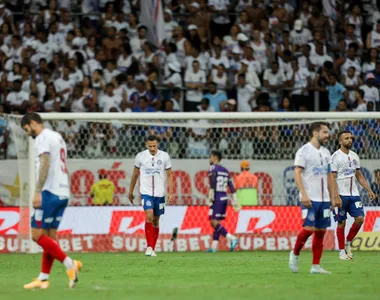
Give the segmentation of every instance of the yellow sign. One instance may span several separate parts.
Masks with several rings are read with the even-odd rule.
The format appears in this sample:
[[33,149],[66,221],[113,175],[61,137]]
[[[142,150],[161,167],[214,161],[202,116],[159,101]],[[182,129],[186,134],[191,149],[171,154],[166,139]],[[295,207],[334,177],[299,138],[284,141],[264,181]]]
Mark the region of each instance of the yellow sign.
[[380,251],[380,232],[359,232],[351,244],[353,250],[370,251]]

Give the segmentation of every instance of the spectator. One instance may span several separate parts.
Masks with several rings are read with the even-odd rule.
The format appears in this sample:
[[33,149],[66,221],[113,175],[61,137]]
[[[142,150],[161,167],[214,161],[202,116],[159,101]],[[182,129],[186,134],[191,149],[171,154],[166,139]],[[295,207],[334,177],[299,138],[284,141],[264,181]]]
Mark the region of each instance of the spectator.
[[[353,111],[358,112],[366,112],[367,110],[367,105],[365,101],[364,100],[364,91],[361,89],[359,89],[355,91],[355,101],[356,109],[355,107]],[[373,102],[368,102],[371,103]]]
[[183,103],[182,90],[178,88],[174,88],[172,94],[172,98],[170,99],[173,103],[173,107],[175,111],[181,111],[181,108],[180,103]]
[[192,70],[187,70],[185,74],[184,80],[186,88],[188,89],[186,93],[186,104],[188,111],[194,111],[201,101],[203,94],[203,89],[205,88],[206,80],[206,75],[204,71],[200,70],[200,66],[198,60],[194,60],[192,64]]
[[256,101],[255,101],[257,94],[256,89],[251,86],[247,84],[244,74],[239,74],[238,76],[237,89],[237,111],[240,112],[252,112],[252,110],[256,105]]
[[129,106],[132,110],[133,109],[139,106],[139,102],[141,97],[145,97],[150,105],[153,104],[156,99],[156,98],[151,92],[147,91],[145,85],[144,81],[140,80],[139,79],[136,83],[136,89],[137,91],[133,93],[130,97],[130,101],[128,104],[128,108]]
[[99,99],[99,104],[98,102],[100,112],[110,112],[110,108],[115,108],[119,110],[122,102],[122,98],[119,96],[114,94],[114,87],[112,83],[110,83],[106,85],[106,87],[105,94],[101,95]]
[[361,78],[356,73],[355,67],[350,67],[347,72],[347,76],[343,76],[343,83],[344,85],[347,89],[349,94],[348,95],[348,104],[351,108],[354,104],[356,99],[355,92],[361,84],[362,82]]
[[8,111],[12,112],[17,111],[23,113],[26,111],[28,100],[29,102],[29,94],[24,91],[21,90],[21,81],[20,79],[16,79],[13,83],[13,91],[8,94],[5,104]]
[[173,20],[172,15],[172,11],[169,9],[165,9],[164,12],[164,24],[165,36],[165,40],[168,41],[172,38],[172,34],[173,30],[178,24],[177,22]]
[[209,99],[211,107],[213,107],[214,111],[216,112],[220,112],[221,110],[221,103],[222,103],[227,100],[227,96],[226,96],[225,92],[218,91],[216,83],[212,82],[211,81],[208,85],[208,93],[203,97]]
[[367,34],[366,45],[367,49],[374,48],[375,48],[379,49],[380,45],[380,20],[378,20],[375,25],[373,30]]
[[29,97],[29,99],[27,109],[26,111],[27,113],[32,112],[43,112],[43,108],[38,101],[38,94],[34,93],[31,93]]
[[[378,56],[378,53],[376,48],[372,48],[370,49],[369,50],[369,60],[363,63],[362,69],[362,73],[367,74],[368,72],[372,72],[375,70]],[[380,77],[379,80],[380,82]]]
[[283,97],[281,104],[279,106],[278,112],[288,112],[293,111],[292,109],[292,105],[289,97]]
[[336,109],[338,104],[340,100],[349,98],[348,97],[348,93],[345,87],[337,81],[337,74],[333,73],[329,75],[329,85],[327,89],[328,89],[329,101],[329,110],[332,111]]
[[179,62],[176,61],[171,63],[168,66],[169,70],[169,74],[164,80],[163,84],[168,88],[174,88],[172,87],[182,88],[182,79],[180,74],[181,70],[181,66]]
[[377,89],[374,85],[376,80],[375,76],[371,73],[368,73],[365,78],[365,84],[359,87],[364,91],[364,97],[365,102],[372,102],[375,104],[379,102],[380,100],[378,87]]
[[285,86],[286,78],[284,73],[283,70],[279,69],[279,64],[277,61],[273,61],[271,69],[267,69],[264,73],[263,80],[264,78],[264,86],[268,91],[269,93],[271,106],[275,109],[277,109],[279,102],[279,93],[278,95],[279,90],[284,88]]
[[107,179],[107,172],[105,169],[101,169],[98,171],[99,177],[99,181],[98,181],[91,186],[90,196],[93,198],[92,203],[93,205],[98,206],[112,205],[114,202],[114,195],[115,187],[113,182]]
[[139,101],[139,106],[135,108],[132,109],[132,112],[154,112],[156,111],[153,107],[149,106],[149,102],[146,97],[142,96]]
[[338,59],[336,62],[337,66],[341,66],[341,73],[346,76],[347,76],[348,69],[353,66],[355,67],[356,73],[358,75],[360,75],[361,71],[361,66],[360,62],[357,57],[358,45],[357,43],[352,43],[348,45],[347,56],[346,58]]
[[69,77],[70,75],[70,71],[69,67],[65,66],[63,68],[63,74],[62,78],[60,78],[54,81],[54,85],[59,97],[61,98],[61,102],[60,103],[61,109],[65,110],[64,109],[75,84],[74,83]]
[[210,102],[208,98],[203,98],[201,101],[199,106],[197,106],[197,110],[200,112],[214,112],[214,109],[211,105],[210,107]]
[[293,45],[292,51],[294,52],[299,51],[303,45],[307,44],[312,40],[312,36],[310,30],[309,30],[303,26],[302,20],[299,19],[295,21],[293,30],[291,31],[290,36],[290,40]]
[[214,82],[217,86],[218,91],[222,92],[229,88],[230,84],[229,81],[224,64],[219,64],[217,68],[218,69],[213,69],[209,78],[209,82]]
[[342,100],[339,101],[338,104],[336,111],[339,112],[345,112],[350,111],[347,106],[347,105],[346,101],[342,99]]
[[292,102],[296,110],[298,110],[299,106],[303,105],[308,107],[312,107],[312,103],[310,103],[309,94],[309,90],[311,87],[311,78],[308,69],[304,68],[299,68],[298,61],[295,57],[291,62],[291,66],[292,68],[291,72],[287,72],[288,85],[291,89],[292,97]]

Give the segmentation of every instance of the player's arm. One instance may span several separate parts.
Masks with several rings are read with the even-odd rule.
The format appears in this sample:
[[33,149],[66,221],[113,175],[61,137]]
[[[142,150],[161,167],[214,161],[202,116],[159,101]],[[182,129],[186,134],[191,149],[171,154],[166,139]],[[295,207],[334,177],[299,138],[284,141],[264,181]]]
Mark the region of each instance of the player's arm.
[[94,183],[91,187],[90,196],[92,199],[95,195],[95,185]]
[[310,208],[311,206],[311,201],[309,197],[306,192],[305,188],[303,184],[302,177],[303,167],[299,166],[296,166],[294,172],[294,176],[296,184],[297,187],[300,192],[301,196],[301,201],[303,205],[307,208]]
[[241,206],[237,198],[236,191],[231,177],[229,177],[228,184],[233,197],[232,198],[232,204],[235,211],[239,211],[241,210]]
[[130,184],[129,191],[129,199],[132,204],[133,204],[133,192],[139,176],[139,168],[135,166],[133,172]]
[[371,200],[371,201],[375,200],[376,196],[367,182],[363,174],[360,169],[357,169],[356,172],[356,178],[360,184],[368,193],[369,197]]
[[335,172],[329,172],[328,177],[328,188],[330,195],[330,200],[332,209],[333,208],[336,206],[340,208],[342,208],[342,201],[339,194],[337,184],[337,173]]
[[36,187],[36,192],[40,193],[41,192],[44,185],[48,176],[49,169],[50,165],[50,153],[44,153],[40,155],[40,162],[39,175]]
[[170,169],[166,169],[167,178],[168,188],[168,202],[170,205],[174,194],[174,186],[173,173],[171,167]]
[[[210,187],[208,198],[208,204],[211,206],[214,200],[215,195],[216,183],[216,173],[215,171],[210,169],[209,173]],[[213,166],[210,167],[213,168]]]

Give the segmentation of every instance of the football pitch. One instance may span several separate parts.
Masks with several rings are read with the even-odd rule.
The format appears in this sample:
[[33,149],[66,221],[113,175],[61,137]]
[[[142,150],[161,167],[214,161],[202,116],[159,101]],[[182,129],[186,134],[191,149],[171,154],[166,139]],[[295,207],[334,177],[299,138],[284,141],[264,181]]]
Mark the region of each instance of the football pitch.
[[180,300],[193,299],[308,299],[380,299],[380,253],[357,253],[354,261],[339,261],[337,252],[324,252],[322,266],[334,273],[330,275],[312,275],[308,273],[311,262],[311,253],[304,251],[300,258],[300,273],[292,274],[288,267],[288,252],[230,252],[208,253],[158,253],[158,257],[147,257],[139,253],[72,254],[73,258],[81,260],[84,265],[78,286],[71,291],[67,286],[67,279],[62,265],[55,263],[51,277],[51,284],[48,290],[23,291],[23,284],[28,282],[38,274],[40,266],[40,255],[6,254],[0,256],[0,300],[17,299],[35,300],[48,299],[56,300],[65,299],[89,299],[93,300],[104,299],[110,300],[129,299],[176,299]]

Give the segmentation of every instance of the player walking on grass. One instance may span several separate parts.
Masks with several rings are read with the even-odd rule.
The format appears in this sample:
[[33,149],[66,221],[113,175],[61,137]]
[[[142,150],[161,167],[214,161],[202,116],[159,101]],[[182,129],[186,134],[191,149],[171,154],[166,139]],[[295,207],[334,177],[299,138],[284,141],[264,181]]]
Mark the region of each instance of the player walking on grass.
[[[367,190],[369,197],[372,202],[375,198],[375,195],[368,184],[360,169],[360,160],[358,155],[354,152],[350,150],[353,144],[351,132],[347,131],[341,131],[338,135],[340,149],[333,154],[331,158],[330,166],[333,178],[337,185],[335,189],[337,193],[336,197],[339,198],[342,203],[341,207],[339,207],[337,218],[338,224],[336,232],[340,252],[339,255],[341,260],[349,260],[354,258],[351,250],[351,243],[363,224],[365,215],[360,197],[359,190],[355,181],[355,177],[363,188]],[[347,237],[347,242],[345,242],[345,228],[347,216],[348,212],[355,220],[351,228]]]
[[167,181],[169,190],[168,197],[168,202],[170,205],[172,198],[174,185],[173,184],[173,176],[171,168],[171,162],[169,154],[158,149],[159,141],[156,136],[148,136],[146,143],[147,150],[141,152],[136,155],[134,168],[129,190],[129,199],[132,204],[134,198],[133,193],[137,180],[140,174],[140,192],[142,200],[142,205],[145,212],[145,234],[147,243],[146,256],[156,256],[155,249],[159,234],[159,222],[160,216],[164,214],[165,210],[166,179]]
[[33,205],[34,211],[32,215],[31,225],[32,229],[32,239],[43,248],[42,259],[42,265],[41,272],[37,279],[28,284],[24,285],[24,289],[32,289],[36,288],[45,289],[49,287],[49,276],[54,260],[59,260],[66,268],[69,281],[69,287],[73,288],[76,284],[78,280],[78,274],[82,266],[80,261],[72,260],[67,254],[63,252],[56,240],[56,233],[69,199],[70,194],[68,169],[66,163],[66,144],[60,134],[44,127],[43,121],[39,115],[35,113],[28,113],[21,119],[21,125],[28,135],[35,138],[36,164],[36,171],[37,179],[36,188],[33,200]]
[[210,183],[210,188],[208,200],[210,206],[209,217],[211,225],[214,229],[212,245],[208,252],[216,252],[220,235],[226,237],[230,244],[231,251],[234,251],[238,244],[238,238],[227,232],[224,226],[219,223],[225,219],[228,200],[227,192],[228,186],[233,196],[233,206],[236,211],[240,211],[241,207],[237,199],[231,177],[227,169],[220,165],[220,162],[222,158],[222,153],[216,150],[211,152],[210,159],[210,167],[209,171]]
[[331,222],[330,217],[330,209],[335,206],[335,197],[330,197],[330,195],[334,196],[334,189],[333,177],[328,174],[329,172],[330,152],[322,145],[326,145],[329,139],[329,129],[327,123],[320,122],[316,122],[311,125],[309,130],[310,142],[301,147],[296,153],[294,177],[300,193],[302,212],[302,218],[304,219],[303,228],[298,235],[294,248],[290,253],[289,266],[292,272],[297,273],[299,269],[298,262],[300,252],[309,237],[314,234],[312,244],[313,259],[310,273],[317,274],[331,274],[320,266],[320,261],[323,250],[324,235]]

